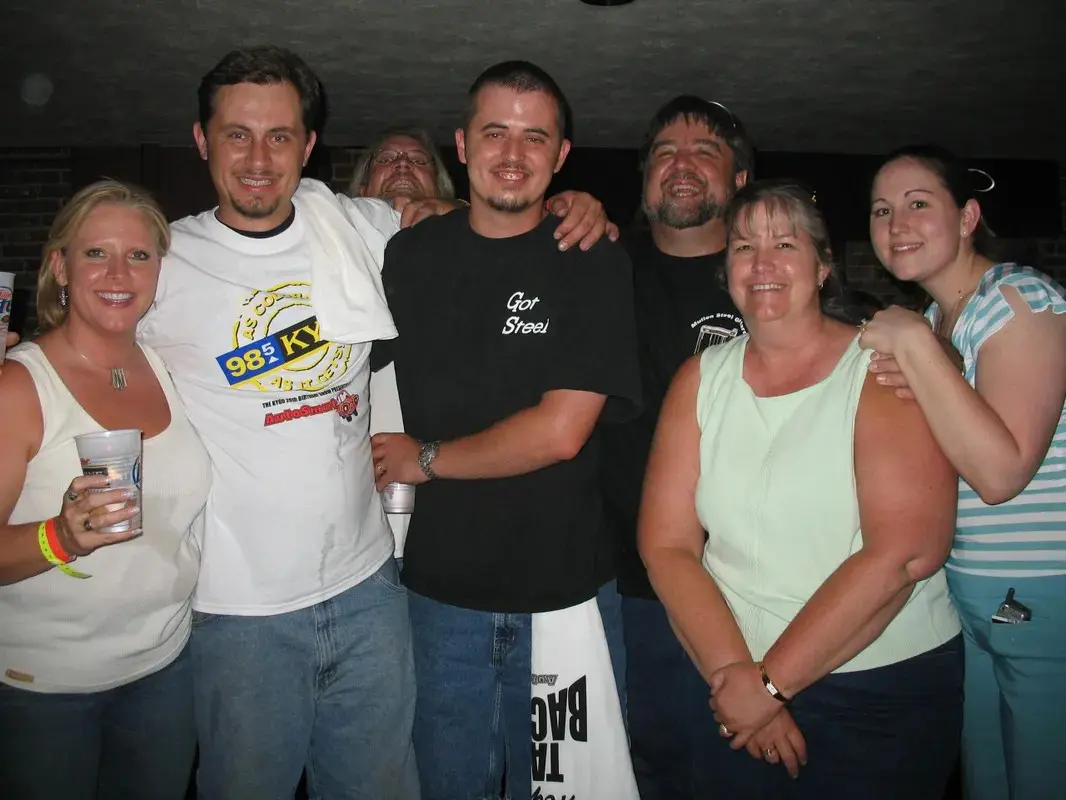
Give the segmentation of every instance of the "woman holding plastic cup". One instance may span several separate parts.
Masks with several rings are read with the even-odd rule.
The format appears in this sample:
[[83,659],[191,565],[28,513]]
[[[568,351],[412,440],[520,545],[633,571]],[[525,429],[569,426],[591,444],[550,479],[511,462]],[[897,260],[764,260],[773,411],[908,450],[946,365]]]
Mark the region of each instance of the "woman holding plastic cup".
[[0,536],[0,741],[0,785],[13,798],[121,797],[184,798],[195,750],[190,667],[186,649],[190,626],[190,601],[199,571],[199,544],[192,528],[206,501],[210,472],[207,454],[185,416],[159,356],[134,342],[137,323],[153,301],[162,257],[170,243],[167,223],[157,204],[143,191],[104,180],[79,192],[56,217],[46,245],[38,282],[38,315],[43,335],[8,352],[0,378]]

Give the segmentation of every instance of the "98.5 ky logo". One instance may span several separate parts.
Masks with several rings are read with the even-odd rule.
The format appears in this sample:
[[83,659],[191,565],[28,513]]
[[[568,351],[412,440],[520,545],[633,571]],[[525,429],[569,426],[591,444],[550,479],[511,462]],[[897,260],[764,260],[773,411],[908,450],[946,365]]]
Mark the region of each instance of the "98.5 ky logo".
[[348,345],[333,343],[322,338],[318,321],[311,311],[310,288],[306,283],[286,283],[255,292],[242,303],[240,316],[233,328],[233,349],[215,358],[229,385],[253,388],[262,391],[317,391],[323,389],[337,376],[344,373],[349,366],[352,348]]

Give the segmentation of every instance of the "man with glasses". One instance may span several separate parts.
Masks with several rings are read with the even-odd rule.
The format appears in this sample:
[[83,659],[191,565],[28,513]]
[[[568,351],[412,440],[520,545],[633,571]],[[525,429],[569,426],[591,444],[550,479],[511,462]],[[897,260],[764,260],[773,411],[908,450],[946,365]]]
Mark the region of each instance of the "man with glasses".
[[426,131],[418,128],[396,128],[385,132],[362,154],[357,163],[348,192],[350,196],[379,197],[389,199],[397,210],[402,210],[411,199],[434,198],[451,199],[455,196],[454,185],[444,165],[439,151]]
[[632,422],[604,428],[601,468],[605,513],[619,547],[616,557],[626,647],[628,719],[634,768],[642,800],[701,798],[713,795],[712,777],[701,773],[703,742],[718,732],[709,703],[709,690],[672,631],[664,609],[649,582],[636,545],[637,521],[644,471],[661,404],[674,373],[689,356],[744,333],[744,325],[721,280],[725,259],[726,232],[723,215],[730,198],[750,177],[753,154],[743,126],[724,106],[691,96],[679,96],[661,107],[650,123],[641,152],[644,179],[642,204],[649,230],[622,237],[633,266],[644,403],[643,413]]

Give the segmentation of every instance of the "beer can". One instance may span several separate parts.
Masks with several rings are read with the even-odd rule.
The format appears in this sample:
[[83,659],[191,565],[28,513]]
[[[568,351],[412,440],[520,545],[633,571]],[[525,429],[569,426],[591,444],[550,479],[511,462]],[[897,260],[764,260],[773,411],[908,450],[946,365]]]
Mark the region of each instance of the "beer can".
[[12,308],[14,281],[14,273],[0,272],[0,363],[2,363],[6,355],[6,340]]

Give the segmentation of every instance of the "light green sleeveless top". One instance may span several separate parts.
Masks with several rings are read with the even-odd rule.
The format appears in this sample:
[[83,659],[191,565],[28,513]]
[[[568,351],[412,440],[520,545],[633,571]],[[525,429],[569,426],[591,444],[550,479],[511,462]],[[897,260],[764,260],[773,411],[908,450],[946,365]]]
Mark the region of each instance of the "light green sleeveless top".
[[[870,355],[853,340],[830,375],[818,383],[785,396],[757,398],[743,378],[743,361],[748,335],[703,352],[696,412],[700,429],[700,475],[696,491],[696,510],[709,536],[702,561],[726,598],[754,659],[759,661],[817,589],[862,543],[854,469],[854,423]],[[948,596],[944,570],[916,586],[907,604],[877,640],[837,671],[853,671],[888,665],[920,654],[941,645],[959,633],[960,623]]]

